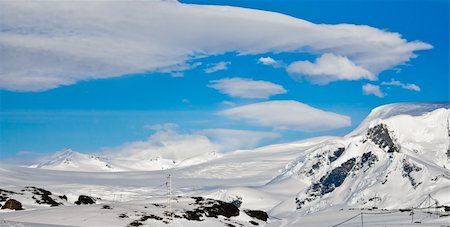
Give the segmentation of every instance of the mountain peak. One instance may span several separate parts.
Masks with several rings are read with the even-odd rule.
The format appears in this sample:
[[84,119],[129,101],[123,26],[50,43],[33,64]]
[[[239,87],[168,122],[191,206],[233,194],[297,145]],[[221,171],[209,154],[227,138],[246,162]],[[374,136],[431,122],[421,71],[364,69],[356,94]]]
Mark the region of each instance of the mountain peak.
[[410,103],[398,103],[388,104],[377,107],[373,109],[370,113],[361,123],[355,130],[346,135],[346,137],[350,137],[354,136],[359,135],[363,132],[370,127],[370,122],[376,120],[380,120],[387,119],[394,116],[401,115],[419,116],[432,111],[443,108],[448,110],[450,107],[450,102],[432,103],[426,103],[412,102]]

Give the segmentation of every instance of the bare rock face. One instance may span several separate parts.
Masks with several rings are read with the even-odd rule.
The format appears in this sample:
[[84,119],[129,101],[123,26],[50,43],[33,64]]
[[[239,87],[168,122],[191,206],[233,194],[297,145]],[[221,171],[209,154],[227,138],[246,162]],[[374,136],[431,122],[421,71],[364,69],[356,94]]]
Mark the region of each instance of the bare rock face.
[[385,124],[378,124],[368,130],[366,137],[370,140],[388,153],[393,153],[398,152],[400,151],[400,147],[396,144],[387,127]]
[[19,201],[12,199],[10,199],[5,202],[5,204],[0,208],[3,209],[19,210],[23,210],[22,205]]
[[80,195],[78,199],[78,200],[74,203],[78,205],[87,204],[95,204],[95,199],[89,196],[84,195]]

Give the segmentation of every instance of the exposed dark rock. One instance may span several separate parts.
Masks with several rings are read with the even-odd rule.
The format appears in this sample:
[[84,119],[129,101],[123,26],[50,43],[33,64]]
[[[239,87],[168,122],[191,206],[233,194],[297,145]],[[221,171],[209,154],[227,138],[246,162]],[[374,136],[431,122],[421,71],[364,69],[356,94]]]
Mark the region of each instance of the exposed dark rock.
[[380,148],[389,153],[399,152],[400,151],[400,147],[396,144],[391,136],[387,127],[385,124],[379,124],[369,129],[367,133],[367,138],[380,147]]
[[67,196],[65,195],[61,195],[63,196],[58,196],[59,198],[67,201]]
[[184,218],[188,220],[199,221],[203,221],[203,219],[201,219],[202,215],[202,213],[201,212],[197,212],[196,210],[192,211],[186,211],[184,215],[183,216]]
[[52,193],[49,191],[41,188],[33,187],[27,186],[29,187],[25,187],[22,191],[28,191],[32,193],[33,194],[32,198],[34,199],[37,204],[46,204],[52,206],[52,207],[55,206],[63,205],[63,203],[55,201],[55,199],[51,197]]
[[342,184],[350,173],[361,169],[366,166],[367,169],[374,165],[374,163],[378,160],[377,156],[371,153],[372,152],[367,152],[362,155],[358,162],[356,158],[351,158],[337,167],[332,170],[324,176],[322,176],[318,182],[312,184],[309,188],[306,193],[306,197],[301,199],[296,198],[297,209],[301,209],[307,202],[310,202],[324,195],[333,191]]
[[136,220],[132,222],[127,226],[142,226],[143,225],[140,221]]
[[450,146],[447,150],[446,155],[447,155],[447,159],[450,159]]
[[320,168],[320,162],[318,162],[312,165],[312,169],[315,169],[316,170]]
[[200,205],[195,209],[186,211],[183,217],[189,220],[193,220],[200,221],[202,216],[211,217],[217,218],[219,216],[223,216],[229,218],[233,216],[239,216],[239,209],[233,204],[217,200],[207,198],[197,197],[191,197],[195,200],[195,204]]
[[74,203],[78,205],[85,204],[95,204],[95,199],[89,196],[84,195],[80,195],[78,198],[78,200]]
[[378,161],[378,157],[370,152],[368,152],[363,154],[360,161],[358,162],[357,169],[361,169],[365,166],[367,166],[367,168],[366,170],[371,167]]
[[268,214],[266,212],[259,210],[243,210],[246,214],[253,218],[255,218],[263,221],[267,221],[268,219]]
[[150,204],[156,207],[158,207],[165,208],[166,206],[162,204],[152,203],[154,204]]
[[342,155],[345,150],[345,148],[338,148],[337,150],[333,152],[333,155],[329,156],[329,160],[330,162],[334,162],[336,160]]
[[20,193],[12,191],[0,189],[0,202],[3,202],[7,200],[12,196],[10,195],[23,195],[23,193]]
[[121,218],[128,218],[130,217],[126,214],[122,213],[123,214],[119,214],[118,217]]
[[344,181],[350,171],[356,163],[356,158],[352,158],[341,164],[342,165],[332,170],[329,174],[325,176],[320,179],[321,193],[323,195],[333,191],[335,188],[340,186]]
[[403,172],[402,176],[404,177],[408,177],[412,186],[415,188],[416,188],[422,183],[420,182],[416,182],[414,178],[411,175],[412,172],[418,172],[422,170],[423,169],[413,164],[409,163],[404,159],[403,160]]
[[251,220],[251,221],[248,222],[250,223],[257,226],[258,225],[260,225],[256,222]]
[[238,197],[240,198],[234,199],[236,200],[231,201],[231,204],[235,205],[237,208],[241,208],[240,207],[242,203],[242,198]]
[[148,219],[163,220],[163,218],[152,214],[148,214],[150,215],[145,215],[139,220],[143,222],[144,221],[148,220]]
[[12,199],[8,199],[5,203],[1,208],[2,209],[21,210],[23,210],[22,205],[19,201]]
[[112,209],[111,206],[107,205],[103,205],[101,209]]

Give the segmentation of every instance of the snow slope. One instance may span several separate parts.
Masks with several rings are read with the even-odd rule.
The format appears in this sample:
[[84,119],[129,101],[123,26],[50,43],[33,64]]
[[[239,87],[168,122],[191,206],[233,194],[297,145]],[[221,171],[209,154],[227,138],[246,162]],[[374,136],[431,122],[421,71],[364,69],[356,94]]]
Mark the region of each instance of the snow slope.
[[[449,218],[442,217],[444,206],[450,206],[450,135],[449,124],[450,112],[448,104],[389,104],[376,108],[353,132],[343,137],[320,137],[289,143],[272,145],[252,150],[240,150],[220,155],[207,151],[179,160],[161,158],[153,169],[149,161],[130,158],[129,162],[124,162],[124,157],[105,158],[65,151],[31,168],[0,166],[0,189],[18,191],[27,186],[34,186],[50,190],[56,195],[67,195],[67,201],[60,201],[64,205],[53,208],[37,204],[27,193],[16,198],[23,200],[25,211],[13,212],[0,211],[0,220],[31,223],[70,224],[55,220],[52,216],[60,218],[69,217],[73,225],[90,226],[94,223],[106,223],[110,226],[122,226],[128,222],[117,218],[117,210],[132,210],[143,213],[142,204],[160,203],[166,194],[165,177],[170,173],[173,178],[173,195],[182,197],[201,196],[228,202],[240,201],[240,209],[264,210],[269,213],[269,220],[258,224],[272,226],[330,226],[362,212],[372,213],[363,217],[369,226],[410,225],[409,213],[397,210],[413,207],[417,208],[416,215],[424,226],[450,225]],[[103,210],[97,205],[75,207],[73,203],[80,194],[85,194],[98,198],[97,204],[108,204],[117,207],[116,211]],[[183,221],[174,226],[196,226],[203,224],[223,227],[225,219],[209,219],[204,222]],[[254,226],[245,216],[234,220],[237,226]],[[345,226],[359,226],[360,222],[353,220]],[[144,212],[152,212],[161,216],[160,210],[153,208]],[[148,219],[141,224],[150,225],[156,224]],[[86,214],[91,218],[79,218]]]

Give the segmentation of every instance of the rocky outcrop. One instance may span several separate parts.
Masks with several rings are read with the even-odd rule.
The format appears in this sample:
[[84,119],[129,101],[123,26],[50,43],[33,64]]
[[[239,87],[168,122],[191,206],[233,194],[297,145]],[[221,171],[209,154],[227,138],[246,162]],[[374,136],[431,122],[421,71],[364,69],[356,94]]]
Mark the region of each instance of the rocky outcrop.
[[84,195],[80,195],[78,198],[78,200],[74,203],[78,205],[82,205],[95,204],[95,199],[89,196]]
[[416,182],[416,181],[411,174],[411,173],[416,172],[418,172],[422,170],[423,169],[419,167],[414,164],[407,162],[404,158],[402,161],[403,165],[402,172],[403,170],[402,176],[408,178],[411,184],[414,188],[416,188],[422,183],[420,182]]
[[366,136],[366,140],[362,141],[365,142],[368,140],[372,141],[374,143],[379,147],[385,151],[389,153],[399,152],[400,151],[400,147],[394,142],[394,138],[391,135],[386,125],[382,123],[368,129]]
[[255,218],[266,222],[268,219],[268,214],[266,212],[259,210],[243,210],[247,215],[253,218]]
[[372,152],[367,152],[362,155],[359,159],[355,158],[351,158],[346,161],[339,166],[335,168],[325,175],[321,177],[319,181],[311,185],[304,196],[296,198],[297,209],[301,209],[307,202],[310,202],[326,194],[333,192],[337,188],[342,185],[345,180],[350,173],[360,170],[365,171],[372,167],[378,159],[376,155],[372,154]]
[[230,203],[225,202],[218,200],[200,197],[193,197],[195,200],[195,204],[200,205],[196,209],[187,211],[183,217],[189,220],[195,220],[200,221],[203,216],[209,217],[213,217],[217,218],[220,215],[229,218],[233,216],[239,216],[239,208],[234,205]]
[[20,191],[25,192],[27,191],[32,193],[33,194],[32,199],[34,199],[37,204],[46,204],[52,206],[50,207],[62,205],[64,204],[55,200],[57,200],[56,198],[52,198],[52,194],[50,191],[40,188],[29,186]]
[[5,204],[0,208],[2,209],[19,210],[23,210],[22,205],[19,201],[12,199],[10,199],[5,202]]

